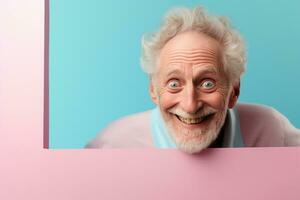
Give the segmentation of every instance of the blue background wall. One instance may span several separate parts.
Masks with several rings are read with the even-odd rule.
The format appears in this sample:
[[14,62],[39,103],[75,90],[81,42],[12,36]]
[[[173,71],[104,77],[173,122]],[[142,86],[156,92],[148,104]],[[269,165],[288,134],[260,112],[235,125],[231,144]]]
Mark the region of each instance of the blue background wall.
[[173,7],[182,5],[190,7],[200,4],[204,6],[210,13],[228,16],[234,25],[245,38],[248,48],[248,69],[242,80],[240,102],[260,103],[272,106],[287,116],[296,127],[300,128],[300,96],[299,92],[300,64],[299,48],[300,44],[300,22],[299,1],[294,0],[286,1],[259,0],[253,1],[216,1],[212,0],[200,1],[161,0],[143,1],[138,0],[116,1],[107,1],[89,0],[85,1],[73,0],[50,0],[50,56],[49,68],[50,90],[50,148],[81,148],[100,131],[112,121],[128,114],[143,111],[154,107],[148,93],[148,78],[142,71],[139,64],[140,50],[140,40],[143,33],[156,31],[166,11]]

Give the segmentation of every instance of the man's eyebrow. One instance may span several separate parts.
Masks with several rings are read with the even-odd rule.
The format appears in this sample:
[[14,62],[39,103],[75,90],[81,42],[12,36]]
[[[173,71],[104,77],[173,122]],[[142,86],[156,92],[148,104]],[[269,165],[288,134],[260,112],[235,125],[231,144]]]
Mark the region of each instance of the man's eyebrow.
[[217,67],[211,66],[206,66],[208,67],[203,67],[199,70],[197,70],[195,74],[198,75],[210,73],[215,74],[219,73],[218,72]]
[[181,65],[177,65],[171,64],[172,66],[169,67],[173,67],[171,69],[164,72],[165,76],[170,77],[168,76],[175,75],[179,75],[183,73],[183,71],[181,67],[179,66]]
[[169,77],[173,75],[179,75],[183,73],[182,70],[178,69],[175,69],[173,70],[168,71],[165,73],[167,78],[168,77]]
[[218,71],[216,66],[208,65],[209,66],[205,66],[201,67],[198,71],[197,69],[197,73],[218,73]]

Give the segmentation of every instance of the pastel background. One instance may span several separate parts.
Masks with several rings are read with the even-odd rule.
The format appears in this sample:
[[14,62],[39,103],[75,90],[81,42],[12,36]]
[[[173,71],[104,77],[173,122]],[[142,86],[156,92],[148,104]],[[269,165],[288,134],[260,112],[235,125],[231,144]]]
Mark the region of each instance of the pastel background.
[[34,200],[80,200],[84,199],[95,200],[164,200],[168,199],[175,200],[189,199],[228,200],[236,199],[251,200],[280,200],[284,199],[293,200],[300,200],[299,186],[300,180],[300,148],[275,148],[209,149],[197,156],[191,156],[175,150],[140,149],[114,150],[99,150],[95,149],[75,150],[68,149],[60,150],[43,149],[43,117],[44,107],[43,103],[44,85],[44,2],[39,0],[11,0],[9,1],[0,1],[0,135],[0,200],[11,200],[27,199]]
[[50,0],[50,60],[49,64],[50,92],[50,148],[81,148],[99,132],[112,121],[128,114],[143,111],[154,107],[148,93],[148,77],[141,70],[139,61],[140,55],[140,40],[143,33],[157,30],[161,20],[167,10],[175,6],[185,5],[191,7],[200,3],[206,7],[209,12],[219,15],[228,16],[234,25],[245,38],[248,48],[248,67],[247,72],[242,81],[240,102],[260,103],[272,106],[287,116],[296,127],[300,128],[300,115],[298,111],[300,99],[299,87],[300,61],[299,53],[300,37],[300,14],[299,10],[300,4],[298,0],[284,1],[261,0],[247,1],[223,1],[205,0],[200,2],[195,0],[186,1],[180,0],[164,0],[142,1],[138,0],[118,1],[104,1],[90,0],[86,1],[56,0]]

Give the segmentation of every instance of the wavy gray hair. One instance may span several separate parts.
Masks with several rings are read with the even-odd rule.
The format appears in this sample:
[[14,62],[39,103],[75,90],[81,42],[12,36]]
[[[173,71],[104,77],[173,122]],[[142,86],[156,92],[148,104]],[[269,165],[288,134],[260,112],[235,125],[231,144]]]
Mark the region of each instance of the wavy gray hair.
[[236,83],[244,72],[246,63],[245,47],[244,42],[239,33],[231,27],[228,18],[209,15],[206,12],[202,7],[196,7],[193,9],[183,7],[181,8],[175,8],[169,11],[165,17],[159,31],[155,33],[145,34],[142,38],[142,45],[141,66],[144,71],[151,76],[155,73],[159,54],[164,45],[171,39],[180,33],[188,31],[194,31],[203,33],[217,40],[223,48],[223,64],[224,70],[232,84]]

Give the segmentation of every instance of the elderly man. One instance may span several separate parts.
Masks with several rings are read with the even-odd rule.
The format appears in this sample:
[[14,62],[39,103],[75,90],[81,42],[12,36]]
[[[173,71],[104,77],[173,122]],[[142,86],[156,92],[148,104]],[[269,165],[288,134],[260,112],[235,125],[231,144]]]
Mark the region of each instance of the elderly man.
[[208,147],[242,147],[293,146],[300,145],[300,131],[292,126],[284,116],[272,108],[258,105],[242,104],[237,104],[240,91],[240,77],[245,70],[245,46],[240,36],[229,24],[224,18],[207,15],[202,8],[198,7],[194,9],[181,8],[172,10],[166,17],[159,31],[151,36],[144,37],[142,43],[143,51],[141,60],[144,71],[150,75],[150,95],[157,108],[144,112],[125,117],[113,123],[88,144],[86,148],[121,148],[142,147],[177,148],[189,153],[196,153]]

